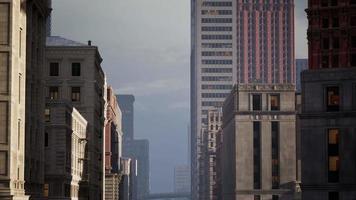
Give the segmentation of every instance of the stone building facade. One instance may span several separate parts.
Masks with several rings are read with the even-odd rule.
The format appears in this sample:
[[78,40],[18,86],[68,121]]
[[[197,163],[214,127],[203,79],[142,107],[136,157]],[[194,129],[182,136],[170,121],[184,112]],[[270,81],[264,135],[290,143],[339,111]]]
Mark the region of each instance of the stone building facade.
[[44,62],[46,39],[46,22],[51,10],[51,0],[27,0],[21,2],[26,2],[27,16],[26,50],[26,117],[25,130],[26,134],[25,139],[25,182],[26,194],[30,195],[32,199],[40,199],[43,197],[44,175],[44,119],[44,108],[45,104],[44,100],[42,72],[44,68]]
[[45,173],[44,196],[46,199],[67,200],[78,199],[79,195],[79,183],[82,179],[83,175],[83,169],[84,153],[87,141],[86,136],[87,122],[81,114],[68,101],[54,100],[47,99],[46,104],[44,117],[45,121],[45,134],[44,138],[45,160]]
[[24,2],[19,0],[0,0],[0,199],[9,200],[24,200],[29,198],[25,195],[24,184],[25,148],[24,150],[25,136],[25,96],[26,68],[26,8]]
[[223,130],[222,187],[222,199],[227,200],[237,200],[274,199],[288,200],[293,199],[296,179],[296,145],[295,122],[296,118],[295,107],[295,89],[294,85],[281,84],[279,85],[264,85],[248,84],[246,85],[237,85],[233,90],[225,102],[223,109]]
[[309,56],[309,70],[302,72],[302,101],[300,118],[301,148],[301,160],[302,170],[301,174],[302,188],[302,200],[308,200],[324,199],[329,200],[354,200],[356,196],[356,168],[356,152],[355,148],[356,138],[356,58],[356,0],[313,0],[309,0],[307,12],[309,23],[308,34]]
[[46,98],[53,100],[66,100],[70,102],[73,107],[75,107],[88,122],[86,136],[87,142],[83,164],[84,166],[83,178],[80,185],[79,197],[83,199],[104,199],[104,136],[105,120],[106,90],[105,75],[101,67],[102,59],[96,46],[91,46],[91,43],[85,44],[80,43],[63,38],[62,37],[47,37],[46,58],[45,66],[43,71],[44,89]]

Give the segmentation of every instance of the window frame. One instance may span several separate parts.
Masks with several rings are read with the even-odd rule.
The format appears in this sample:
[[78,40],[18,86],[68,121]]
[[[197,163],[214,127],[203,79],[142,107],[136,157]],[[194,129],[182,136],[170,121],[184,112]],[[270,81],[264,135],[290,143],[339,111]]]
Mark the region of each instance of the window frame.
[[[74,102],[81,102],[81,87],[79,86],[71,86],[71,101]],[[80,89],[75,91],[74,90],[74,89]],[[80,97],[76,99],[76,98],[73,97]]]
[[[72,62],[71,65],[71,75],[74,77],[80,77],[82,73],[81,74],[82,69],[81,71],[82,66],[81,68],[82,65],[81,62]],[[79,72],[77,68],[76,70],[75,67],[79,67]]]
[[[263,98],[261,93],[251,93],[251,107],[252,109],[250,110],[255,111],[262,111],[262,106],[263,108],[262,104]],[[259,109],[257,108],[255,108],[255,96],[257,97],[258,95],[260,99],[259,100]]]
[[[269,107],[270,111],[280,111],[281,109],[281,99],[280,94],[276,93],[273,93],[269,95]],[[277,97],[278,104],[278,108],[276,109],[272,109],[272,97],[275,96]]]
[[[49,71],[48,75],[51,77],[58,77],[60,73],[59,68],[60,68],[59,64],[60,66],[59,62],[49,62]],[[57,64],[57,65],[56,68],[57,66],[56,72],[58,73],[53,73],[52,75],[52,64]]]
[[[341,109],[342,104],[341,91],[341,87],[338,85],[328,85],[324,87],[325,89],[324,88],[325,93],[324,98],[325,98],[324,103],[325,101],[325,106],[326,112],[339,112]],[[333,94],[335,95],[333,96],[338,96],[338,104],[332,105],[333,104],[329,104],[331,96],[329,96],[329,89],[331,89],[332,88],[337,88],[338,90],[337,89],[338,94],[337,95]]]

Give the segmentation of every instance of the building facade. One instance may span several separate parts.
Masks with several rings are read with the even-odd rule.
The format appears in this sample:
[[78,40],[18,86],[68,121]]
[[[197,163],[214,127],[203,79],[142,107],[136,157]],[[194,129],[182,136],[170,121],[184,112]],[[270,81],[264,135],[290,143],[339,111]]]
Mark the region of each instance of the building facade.
[[136,189],[137,173],[137,161],[133,159],[123,157],[121,160],[121,164],[122,178],[120,184],[120,200],[133,200],[137,199],[136,195]]
[[227,200],[253,200],[258,199],[289,200],[294,198],[297,178],[296,167],[296,137],[295,122],[296,118],[295,109],[295,90],[294,85],[279,84],[265,85],[248,85],[237,85],[225,102],[223,110],[223,132],[222,185],[222,199]]
[[233,84],[245,84],[249,83],[268,84],[295,84],[294,37],[294,1],[273,0],[269,1],[259,0],[255,1],[233,0],[218,1],[204,0],[191,0],[191,7],[191,96],[191,154],[192,186],[193,200],[199,199],[200,190],[198,177],[200,166],[199,162],[201,153],[198,148],[201,144],[202,128],[207,125],[207,113],[209,108],[222,106],[225,99],[229,94]]
[[120,108],[122,112],[122,127],[124,135],[124,139],[127,140],[133,140],[134,138],[134,105],[135,97],[132,95],[117,95],[118,103]]
[[308,59],[296,59],[296,89],[297,93],[301,93],[301,74],[303,71],[308,69]]
[[24,200],[29,198],[25,194],[24,185],[25,151],[24,147],[25,137],[25,92],[26,68],[26,8],[23,1],[17,0],[10,1],[6,0],[1,0],[0,3],[0,199],[11,200],[15,199]]
[[66,100],[70,102],[73,107],[75,107],[88,122],[86,135],[87,143],[85,151],[85,156],[83,162],[84,167],[83,178],[80,184],[79,198],[86,199],[104,199],[104,140],[105,136],[104,132],[106,116],[105,117],[106,93],[106,89],[105,76],[101,66],[102,59],[96,46],[91,46],[91,42],[88,42],[88,45],[69,40],[59,37],[52,36],[47,38],[46,57],[45,66],[43,70],[44,89],[46,99],[57,100]]
[[330,200],[350,200],[356,198],[356,182],[355,175],[356,171],[353,167],[356,163],[356,152],[354,148],[356,129],[356,98],[355,94],[356,88],[356,8],[356,0],[340,0],[336,1],[316,0],[308,2],[307,12],[309,23],[308,34],[309,56],[309,70],[302,72],[302,102],[300,118],[301,142],[302,188],[303,192],[302,196],[303,200],[325,199]]
[[39,199],[43,198],[44,182],[44,109],[45,105],[43,89],[42,71],[44,68],[44,60],[46,40],[46,22],[51,10],[51,0],[26,0],[27,18],[26,49],[26,103],[25,144],[25,184],[26,194],[31,196],[32,199]]
[[[190,166],[184,165],[180,165],[182,166],[176,166],[174,169],[174,174],[173,178],[174,182],[173,181],[174,187],[174,192],[177,193],[190,193]],[[176,200],[180,200],[180,198],[176,198]]]
[[78,199],[79,195],[79,184],[83,177],[83,169],[84,153],[87,143],[86,136],[87,122],[84,118],[71,104],[71,102],[58,100],[46,99],[46,106],[44,115],[45,123],[44,148],[45,150],[45,172],[44,197],[47,199],[60,199],[65,200]]

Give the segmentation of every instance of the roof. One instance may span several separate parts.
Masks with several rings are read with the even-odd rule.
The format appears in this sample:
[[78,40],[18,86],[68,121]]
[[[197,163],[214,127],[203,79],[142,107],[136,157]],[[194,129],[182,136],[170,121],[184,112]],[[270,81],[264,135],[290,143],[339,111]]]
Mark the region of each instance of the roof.
[[84,47],[89,45],[85,44],[71,40],[58,36],[48,36],[46,40],[46,45],[49,46],[80,46]]

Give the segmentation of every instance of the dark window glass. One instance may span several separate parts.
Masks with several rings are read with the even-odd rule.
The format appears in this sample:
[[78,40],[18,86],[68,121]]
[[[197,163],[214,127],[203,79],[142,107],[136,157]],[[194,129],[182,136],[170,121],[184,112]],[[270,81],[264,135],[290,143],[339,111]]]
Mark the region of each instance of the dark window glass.
[[52,100],[57,100],[59,97],[59,88],[57,87],[49,87],[49,98]]
[[339,27],[339,19],[340,18],[337,17],[333,18],[332,25],[332,26],[336,28]]
[[277,195],[273,195],[272,198],[272,200],[279,200],[279,196]]
[[322,63],[322,68],[329,68],[329,56],[328,55],[324,55],[323,57],[322,55],[322,62],[321,65]]
[[53,76],[58,76],[59,74],[59,63],[50,63],[50,74],[48,75]]
[[49,138],[48,137],[48,133],[46,131],[45,136],[45,147],[48,147],[48,142]]
[[329,49],[330,45],[329,44],[329,38],[323,38],[323,49],[325,49],[325,50]]
[[340,135],[339,133],[339,129],[329,129],[328,132],[328,155],[329,159],[328,170],[328,179],[330,183],[334,183],[339,181],[339,170],[340,166],[339,149],[339,139]]
[[271,125],[272,143],[272,189],[279,189],[280,182],[280,178],[279,155],[279,122],[272,122]]
[[72,63],[72,76],[80,76],[81,74],[81,64],[79,63]]
[[352,36],[351,39],[351,46],[352,48],[356,48],[356,36]]
[[261,94],[253,94],[252,97],[253,111],[261,111],[262,109],[262,99]]
[[356,0],[350,0],[350,4],[353,5],[355,5],[356,4]]
[[339,87],[335,86],[331,86],[333,87],[327,87],[327,111],[339,111],[340,104]]
[[271,95],[270,98],[270,107],[272,111],[276,111],[280,110],[280,96],[278,95]]
[[334,68],[338,68],[339,66],[339,55],[333,55],[332,67]]
[[339,193],[337,192],[329,192],[329,193],[328,197],[329,195],[328,200],[339,200]]
[[331,0],[330,4],[331,2],[331,6],[337,6],[338,4],[338,0]]
[[323,20],[322,18],[322,28],[328,28],[329,26],[329,19],[328,18],[324,18]]
[[354,53],[350,55],[350,63],[352,67],[356,67],[356,53]]
[[81,93],[80,89],[82,88],[78,87],[72,87],[71,89],[72,93],[71,91],[71,97],[73,102],[78,102],[80,101]]
[[321,0],[321,6],[323,7],[327,7],[328,5],[328,0]]
[[253,122],[253,142],[254,154],[253,152],[254,158],[253,156],[254,164],[254,189],[261,189],[261,122]]
[[339,37],[333,37],[333,49],[339,49],[340,47],[340,42]]
[[350,25],[352,26],[356,26],[356,16],[351,16],[350,21]]

